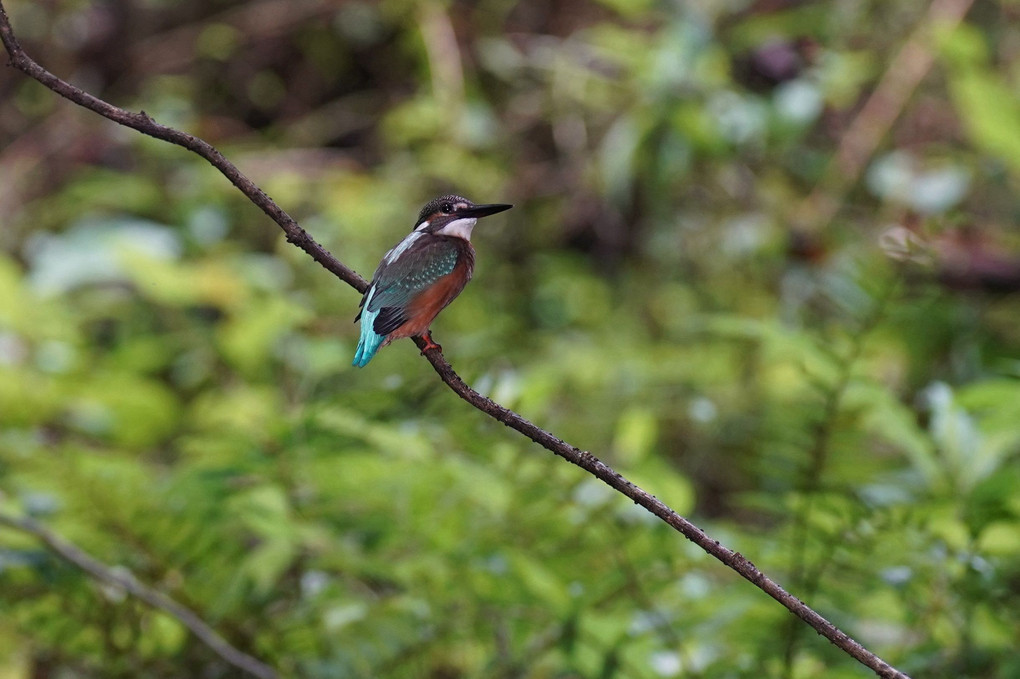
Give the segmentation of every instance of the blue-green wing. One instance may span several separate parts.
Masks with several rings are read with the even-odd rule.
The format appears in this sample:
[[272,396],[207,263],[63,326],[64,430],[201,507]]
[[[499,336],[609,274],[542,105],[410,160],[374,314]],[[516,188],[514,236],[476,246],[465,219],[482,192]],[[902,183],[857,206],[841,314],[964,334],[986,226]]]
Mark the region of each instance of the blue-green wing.
[[426,244],[412,247],[388,265],[381,265],[373,280],[376,290],[368,304],[368,311],[395,306],[406,306],[412,299],[439,279],[453,271],[461,255],[461,247],[450,239],[430,239]]
[[413,233],[385,255],[374,275],[372,282],[361,301],[361,311],[355,320],[361,319],[361,337],[353,365],[364,366],[369,362],[388,335],[409,320],[406,310],[413,299],[440,278],[453,272],[462,257],[468,257],[468,267],[473,266],[473,252],[466,242],[453,238],[437,238]]
[[465,248],[452,239],[424,237],[428,240],[416,240],[391,259],[390,252],[377,269],[370,288],[362,301],[364,317],[372,317],[372,330],[381,335],[386,335],[407,321],[406,310],[412,300],[440,278],[453,272]]

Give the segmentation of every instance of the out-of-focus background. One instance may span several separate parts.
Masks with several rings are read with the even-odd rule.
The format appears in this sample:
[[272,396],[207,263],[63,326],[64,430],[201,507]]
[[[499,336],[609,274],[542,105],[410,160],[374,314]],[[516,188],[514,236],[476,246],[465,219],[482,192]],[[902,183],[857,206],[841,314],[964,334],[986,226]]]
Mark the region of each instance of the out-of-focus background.
[[[210,140],[344,262],[369,277],[382,254],[411,228],[421,204],[442,191],[518,207],[478,225],[476,279],[433,326],[448,358],[473,386],[609,463],[731,546],[900,669],[919,677],[1018,677],[1020,613],[1020,5],[1011,0],[706,1],[600,0],[447,2],[294,0],[4,0],[25,49],[50,70],[98,96]],[[351,369],[358,295],[283,240],[280,230],[196,155],[109,123],[6,67],[0,80],[0,510],[33,516],[90,552],[192,607],[235,645],[298,677],[827,677],[866,677],[868,673],[768,598],[602,485],[453,397],[408,340],[383,350],[366,370]],[[30,537],[0,528],[0,678],[238,676],[176,622],[59,562]]]

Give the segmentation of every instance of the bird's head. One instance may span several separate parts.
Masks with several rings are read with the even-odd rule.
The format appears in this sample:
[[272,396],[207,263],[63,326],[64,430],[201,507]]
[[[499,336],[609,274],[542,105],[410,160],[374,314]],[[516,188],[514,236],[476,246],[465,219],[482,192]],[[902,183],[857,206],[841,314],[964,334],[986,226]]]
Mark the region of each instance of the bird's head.
[[480,218],[510,209],[512,204],[495,204],[477,205],[458,195],[444,195],[433,200],[424,206],[420,213],[414,228],[415,231],[439,235],[454,236],[469,240],[473,228]]

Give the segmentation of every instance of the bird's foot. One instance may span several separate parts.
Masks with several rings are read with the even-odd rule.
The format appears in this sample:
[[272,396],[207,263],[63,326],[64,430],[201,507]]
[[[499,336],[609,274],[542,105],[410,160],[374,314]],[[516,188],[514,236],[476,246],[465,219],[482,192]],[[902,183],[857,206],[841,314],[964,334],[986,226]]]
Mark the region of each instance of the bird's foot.
[[427,331],[422,335],[422,339],[426,342],[426,346],[422,348],[421,353],[423,355],[428,351],[435,349],[442,353],[442,346],[432,340],[431,331]]

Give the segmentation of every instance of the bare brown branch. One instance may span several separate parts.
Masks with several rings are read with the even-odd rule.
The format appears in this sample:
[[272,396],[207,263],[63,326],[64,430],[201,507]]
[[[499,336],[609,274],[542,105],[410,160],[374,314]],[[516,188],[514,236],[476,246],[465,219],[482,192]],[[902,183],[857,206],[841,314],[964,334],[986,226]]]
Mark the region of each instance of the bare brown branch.
[[14,516],[0,512],[0,524],[33,536],[43,543],[54,554],[100,581],[120,588],[152,607],[170,615],[192,632],[200,641],[231,665],[259,679],[275,679],[278,675],[274,669],[233,646],[224,639],[196,613],[165,595],[141,583],[127,572],[109,567],[71,543],[58,536],[31,518]]
[[[591,474],[650,512],[777,601],[838,647],[881,677],[903,679],[908,677],[878,657],[767,576],[740,554],[725,547],[652,495],[629,481],[589,452],[576,448],[517,414],[475,391],[460,378],[438,350],[429,350],[425,355],[441,378],[458,396],[479,410]],[[16,40],[0,0],[0,36],[10,55],[12,65],[45,85],[58,94],[120,124],[129,126],[143,133],[184,147],[200,155],[211,163],[285,231],[288,240],[301,248],[323,266],[360,292],[367,288],[366,281],[322,248],[288,215],[214,148],[203,140],[157,123],[144,113],[131,113],[111,105],[61,80],[44,69],[23,52]],[[426,343],[420,338],[413,338],[421,350]]]
[[217,169],[248,198],[282,228],[290,242],[303,250],[326,269],[359,291],[367,289],[367,282],[321,246],[266,194],[210,144],[197,137],[157,123],[143,111],[134,113],[112,105],[58,78],[29,57],[20,46],[3,7],[0,2],[0,37],[9,55],[10,65],[30,76],[61,96],[119,124],[129,127],[149,136],[183,147],[201,156]]

